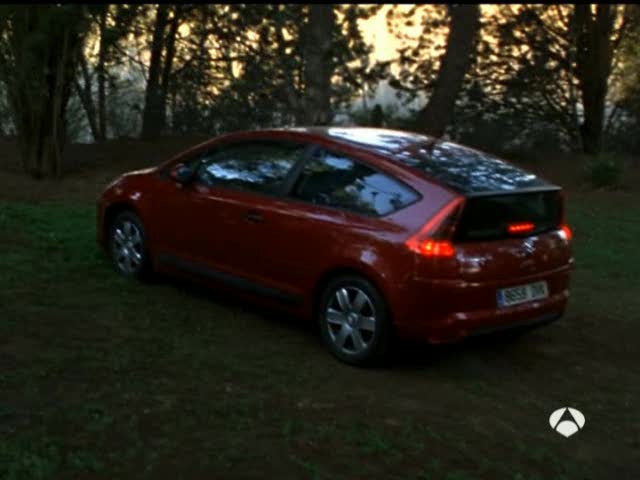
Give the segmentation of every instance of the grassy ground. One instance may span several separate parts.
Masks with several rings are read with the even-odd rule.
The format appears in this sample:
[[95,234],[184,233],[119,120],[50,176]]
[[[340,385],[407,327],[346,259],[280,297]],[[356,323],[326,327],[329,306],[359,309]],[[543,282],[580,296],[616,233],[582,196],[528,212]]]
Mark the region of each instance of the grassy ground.
[[[572,192],[569,196],[569,223],[574,227],[576,265],[568,314],[561,321],[517,338],[491,337],[438,348],[402,345],[387,369],[361,370],[340,364],[324,351],[312,328],[276,314],[256,310],[203,289],[168,280],[146,286],[117,277],[95,243],[94,197],[110,172],[101,171],[41,186],[40,195],[32,196],[22,187],[35,185],[12,174],[0,174],[0,460],[0,479],[232,478],[563,479],[634,479],[640,477],[640,379],[638,338],[640,331],[640,194],[625,192]],[[568,440],[551,431],[547,419],[553,409],[572,405],[586,414],[586,428]]]

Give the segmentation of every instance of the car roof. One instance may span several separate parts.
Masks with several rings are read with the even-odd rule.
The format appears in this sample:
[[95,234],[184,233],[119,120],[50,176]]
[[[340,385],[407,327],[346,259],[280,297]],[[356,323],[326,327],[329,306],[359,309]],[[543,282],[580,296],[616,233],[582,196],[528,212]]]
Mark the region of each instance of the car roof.
[[425,143],[430,141],[432,137],[416,133],[383,128],[364,127],[322,126],[313,126],[309,127],[295,127],[279,128],[264,130],[258,130],[255,132],[289,132],[303,136],[316,137],[322,137],[329,141],[348,144],[369,150],[376,150],[385,153],[392,153],[412,145]]
[[535,175],[495,156],[457,143],[418,133],[384,128],[331,126],[324,127],[294,127],[253,131],[257,132],[288,132],[312,139],[323,138],[331,142],[344,144],[376,153],[397,165],[401,165],[420,175],[468,196],[556,189],[560,188]]

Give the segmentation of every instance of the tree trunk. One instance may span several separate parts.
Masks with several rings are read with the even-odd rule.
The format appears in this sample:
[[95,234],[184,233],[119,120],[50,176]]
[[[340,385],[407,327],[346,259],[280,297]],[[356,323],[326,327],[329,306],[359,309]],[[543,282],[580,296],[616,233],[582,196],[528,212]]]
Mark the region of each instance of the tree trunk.
[[456,100],[463,83],[464,78],[471,62],[471,57],[480,25],[480,9],[478,4],[459,4],[449,6],[451,18],[446,50],[440,61],[440,65],[433,91],[426,106],[419,113],[419,123],[427,134],[439,137],[443,135],[452,118]]
[[332,118],[331,103],[331,79],[334,70],[332,50],[332,35],[335,23],[335,17],[333,5],[321,4],[310,4],[309,9],[309,15],[304,52],[305,62],[304,68],[305,90],[304,113],[304,122],[308,125],[326,125],[330,123]]
[[[284,25],[284,18],[278,14],[275,19],[276,31],[276,39],[277,55],[284,63],[283,74],[284,72],[284,80],[278,91],[279,98],[287,107],[286,117],[284,123],[288,125],[304,123],[304,111],[303,100],[296,86],[301,82],[296,82],[294,68],[287,64],[288,55],[286,52],[286,41],[282,32]],[[305,35],[301,35],[296,39],[302,45],[303,49],[305,45],[303,37]],[[262,41],[259,45],[263,46]]]
[[[83,17],[80,9],[65,11],[56,6],[37,6],[27,9],[18,6],[12,13],[12,31],[6,36],[11,54],[0,67],[0,71],[7,86],[15,121],[24,171],[35,178],[41,178],[48,173],[58,176],[62,173],[61,156],[65,138],[65,112],[75,74],[75,69],[83,32],[81,24]],[[44,22],[53,25],[46,37],[38,37],[39,29]]]
[[165,4],[159,4],[157,8],[156,20],[151,45],[151,56],[145,95],[145,104],[143,114],[143,122],[141,136],[146,139],[157,137],[160,133],[162,128],[161,121],[162,108],[161,103],[160,80],[162,59],[162,55],[164,48],[164,34],[168,19],[168,6]]
[[594,18],[589,4],[577,4],[575,8],[575,15],[577,39],[577,73],[581,94],[584,120],[580,128],[583,149],[585,153],[594,155],[599,153],[602,149],[605,106],[609,76],[611,72],[613,53],[613,47],[611,37],[615,16],[615,6],[607,4],[597,4]]
[[160,133],[166,127],[166,108],[174,56],[175,56],[175,43],[178,29],[180,22],[180,5],[175,5],[174,10],[173,17],[170,23],[166,41],[166,49],[160,84],[160,116],[159,120],[160,126]]
[[99,48],[98,61],[96,69],[97,70],[98,92],[98,136],[96,140],[101,142],[106,140],[107,121],[106,118],[106,71],[105,67],[107,44],[106,34],[107,32],[107,11],[109,6],[105,5],[100,13],[99,22],[100,39]]
[[79,61],[83,78],[83,86],[76,78],[74,82],[76,90],[86,114],[92,136],[96,142],[100,140],[100,134],[95,107],[91,90],[91,79],[85,57],[81,53]]
[[65,104],[63,107],[64,97],[64,89],[63,85],[64,79],[64,71],[68,55],[69,43],[69,33],[66,29],[63,34],[62,48],[60,58],[56,59],[52,59],[52,66],[55,66],[55,74],[53,78],[53,83],[50,87],[50,98],[52,99],[51,112],[51,130],[49,140],[50,144],[48,154],[49,172],[58,178],[61,174],[61,151],[64,140],[64,118],[62,118],[62,111],[67,109]]

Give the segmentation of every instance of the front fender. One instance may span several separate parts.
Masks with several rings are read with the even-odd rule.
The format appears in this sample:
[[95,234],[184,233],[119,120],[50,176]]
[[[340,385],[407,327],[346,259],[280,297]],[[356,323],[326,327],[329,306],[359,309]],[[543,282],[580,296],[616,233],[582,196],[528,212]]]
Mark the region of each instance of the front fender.
[[126,175],[116,180],[105,189],[99,198],[97,208],[97,241],[103,248],[107,248],[107,226],[117,213],[124,210],[132,210],[140,217],[145,227],[145,231],[148,239],[152,236],[152,228],[148,221],[151,217],[153,190],[151,183],[151,179],[145,177],[149,175],[136,175],[128,176]]

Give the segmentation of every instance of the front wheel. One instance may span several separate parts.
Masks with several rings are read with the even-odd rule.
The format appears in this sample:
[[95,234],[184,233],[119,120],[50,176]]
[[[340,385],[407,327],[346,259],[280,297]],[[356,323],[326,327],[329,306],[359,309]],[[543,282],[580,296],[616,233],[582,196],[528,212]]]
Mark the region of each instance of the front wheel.
[[352,365],[368,365],[380,363],[385,357],[390,345],[392,332],[390,316],[383,297],[371,283],[365,279],[357,276],[344,276],[331,281],[322,293],[317,313],[323,339],[330,351],[341,360]]
[[128,211],[124,211],[117,215],[111,224],[109,232],[110,250],[112,261],[116,270],[123,276],[144,279],[150,274],[150,264],[147,251],[145,230],[140,219],[135,213]]

